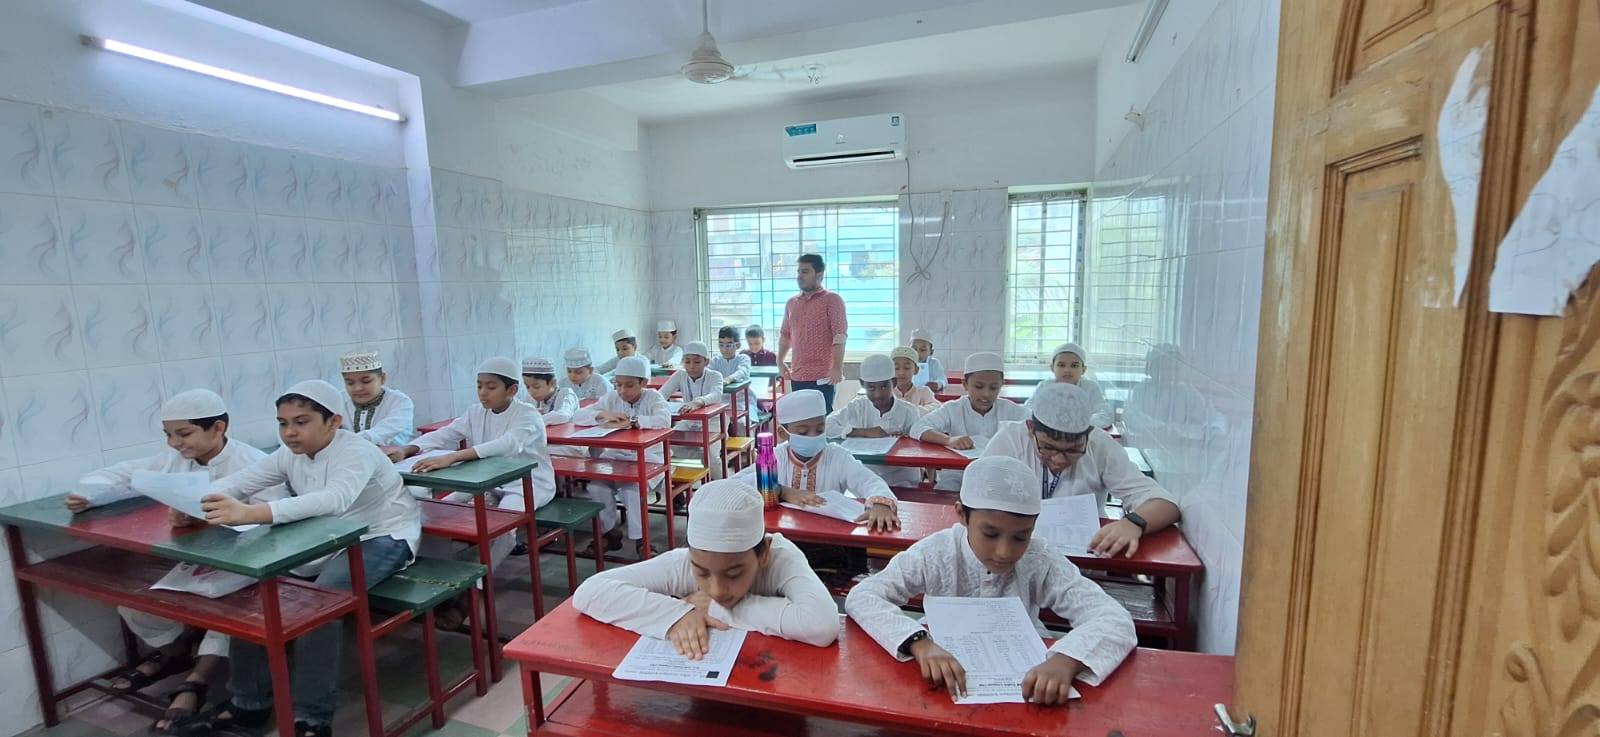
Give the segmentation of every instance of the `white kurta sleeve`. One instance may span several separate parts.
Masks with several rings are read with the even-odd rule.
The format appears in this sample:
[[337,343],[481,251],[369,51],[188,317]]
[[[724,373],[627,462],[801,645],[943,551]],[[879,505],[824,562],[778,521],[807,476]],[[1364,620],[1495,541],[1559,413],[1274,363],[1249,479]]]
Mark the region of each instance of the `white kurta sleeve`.
[[572,601],[577,610],[593,618],[646,636],[664,639],[670,627],[691,610],[693,606],[675,597],[691,593],[696,589],[689,570],[688,550],[678,549],[631,565],[614,567],[595,574],[583,582],[573,594]]
[[959,409],[959,405],[965,400],[957,399],[943,404],[927,414],[922,416],[912,430],[911,436],[920,440],[924,434],[931,430],[950,435],[958,435],[951,432],[953,412]]
[[755,489],[757,485],[757,479],[756,475],[757,471],[756,464],[752,463],[737,471],[731,478],[746,484]]
[[774,583],[777,595],[747,594],[731,611],[734,621],[729,624],[819,647],[829,646],[837,639],[839,627],[838,611],[830,593],[811,568],[803,553],[791,545],[779,543],[774,539],[771,565],[760,577]]
[[287,465],[293,454],[284,447],[252,464],[245,468],[212,482],[209,492],[227,495],[240,500],[247,500],[258,497],[267,498],[276,498],[284,493],[283,484],[288,481]]
[[414,427],[414,404],[411,398],[396,392],[388,396],[393,396],[394,404],[370,428],[358,434],[358,436],[376,445],[390,445],[409,435]]
[[142,470],[159,471],[167,468],[167,459],[163,453],[151,456],[124,461],[89,473],[82,477],[77,484],[82,488],[75,493],[88,499],[90,507],[96,507],[140,496],[139,492],[133,489],[131,482],[134,472]]
[[603,412],[613,412],[618,411],[612,405],[611,397],[616,395],[607,395],[587,407],[581,407],[573,414],[571,422],[576,425],[585,426],[591,426],[598,423],[598,413]]
[[[374,455],[352,452],[346,454],[328,469],[325,485],[321,488],[300,490],[299,495],[269,502],[273,517],[272,523],[278,525],[315,517],[336,517],[346,512],[354,503],[370,481],[376,469]],[[260,463],[238,475],[249,475]]]
[[748,380],[750,376],[751,362],[750,357],[741,353],[737,353],[733,359],[727,359],[732,362],[731,371],[725,373],[724,380],[725,383],[736,383]]
[[1031,463],[1036,454],[1030,449],[1023,445],[1027,439],[1026,426],[1022,426],[1023,431],[1019,432],[1008,423],[1001,423],[995,435],[984,448],[980,457],[994,456],[1015,458],[1025,463]]
[[1124,448],[1103,431],[1093,430],[1090,435],[1091,451],[1099,462],[1100,470],[1099,482],[1109,494],[1121,499],[1126,510],[1132,511],[1145,502],[1157,499],[1165,500],[1176,505],[1178,501],[1153,479],[1143,474],[1129,459]]
[[530,406],[514,400],[504,412],[511,413],[506,429],[500,436],[471,446],[479,458],[514,455],[522,455],[525,449],[533,447],[543,436],[542,423],[537,412]]
[[1071,622],[1071,630],[1053,644],[1050,650],[1083,663],[1089,669],[1078,677],[1090,685],[1098,685],[1115,670],[1138,643],[1134,626],[1129,612],[1097,584],[1085,578],[1073,564],[1043,541],[1036,537],[1022,564],[1038,568],[1038,574],[1032,578],[1032,600]]
[[546,425],[564,424],[572,420],[579,410],[579,402],[574,391],[563,387],[557,389],[553,399],[553,408],[542,416]]
[[940,538],[931,537],[916,544],[892,558],[882,571],[863,580],[853,588],[846,597],[845,608],[848,615],[881,646],[897,659],[903,661],[912,659],[900,653],[899,648],[912,634],[923,629],[920,624],[902,611],[901,607],[914,597],[926,591],[925,554],[940,542]]
[[455,450],[464,442],[470,440],[470,422],[467,415],[461,415],[444,427],[422,435],[409,443],[423,452],[446,449]]
[[620,357],[614,355],[599,365],[593,367],[593,371],[598,374],[610,374],[615,369]]
[[687,373],[681,369],[671,374],[661,388],[658,390],[662,397],[669,399],[676,394],[681,393],[685,395],[685,401],[689,400],[687,386]]
[[877,497],[897,499],[884,479],[843,448],[839,448],[832,461],[841,471],[845,488],[860,499],[867,500]]
[[675,368],[682,364],[683,354],[682,348],[675,344],[673,346],[665,350],[662,355],[662,359],[659,363],[664,367]]
[[856,403],[863,400],[857,398],[840,406],[827,416],[825,423],[825,436],[831,438],[846,438],[856,426],[854,422]]
[[698,401],[703,405],[709,405],[719,403],[723,397],[723,378],[720,372],[707,368],[702,375],[704,394],[688,398],[686,391],[686,398]]
[[645,393],[637,405],[635,419],[641,429],[665,429],[670,427],[672,423],[672,414],[665,400],[660,393],[646,389]]

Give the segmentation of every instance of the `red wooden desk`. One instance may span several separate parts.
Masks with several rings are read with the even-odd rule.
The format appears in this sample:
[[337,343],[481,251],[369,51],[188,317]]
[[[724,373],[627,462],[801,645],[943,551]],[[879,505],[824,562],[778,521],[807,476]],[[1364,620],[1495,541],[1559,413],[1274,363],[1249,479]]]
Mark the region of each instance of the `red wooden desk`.
[[[1205,567],[1178,528],[1172,527],[1144,537],[1135,556],[1110,558],[1070,553],[1066,555],[1079,569],[1132,576],[1149,576],[1156,580],[1147,593],[1142,585],[1102,581],[1110,593],[1133,612],[1140,633],[1168,638],[1178,650],[1193,648],[1192,589]],[[871,533],[866,525],[856,525],[807,512],[781,507],[766,510],[766,530],[798,542],[861,548],[903,550],[924,538],[960,522],[954,498],[947,504],[906,501],[898,503],[902,529],[885,533]],[[1173,591],[1169,605],[1165,583],[1170,578]],[[1101,519],[1102,526],[1114,520]]]
[[[674,425],[679,422],[695,422],[699,424],[699,430],[673,430],[671,444],[689,447],[701,448],[704,467],[710,471],[714,454],[722,469],[722,476],[727,476],[726,455],[719,451],[714,453],[715,445],[729,436],[730,405],[721,402],[701,407],[692,411],[676,413],[673,418]],[[712,429],[713,424],[717,424],[717,430]]]
[[[580,480],[635,483],[639,488],[643,536],[642,558],[651,558],[651,540],[649,520],[649,493],[651,480],[657,477],[670,477],[670,443],[673,432],[669,429],[619,430],[603,437],[589,438],[574,438],[572,434],[589,428],[569,423],[546,427],[547,443],[583,447],[591,449],[632,451],[635,457],[632,461],[553,456],[552,462],[556,475]],[[662,446],[664,463],[651,463],[647,457],[647,450],[656,445]],[[597,542],[597,553],[604,544]]]
[[[1045,369],[1007,369],[1004,373],[1004,385],[1035,385],[1055,378],[1052,371]],[[964,380],[964,374],[957,371],[947,371],[947,378],[946,385],[961,385]]]
[[[580,615],[565,602],[506,646],[507,657],[520,663],[530,736],[560,734],[636,734],[630,721],[615,718],[630,711],[648,720],[645,734],[725,734],[722,719],[737,719],[727,725],[733,734],[794,734],[789,727],[809,717],[882,727],[899,734],[1036,735],[1103,737],[1116,731],[1132,737],[1215,735],[1212,705],[1227,701],[1232,687],[1232,657],[1138,649],[1099,687],[1077,686],[1082,698],[1059,708],[1021,704],[955,705],[946,692],[925,686],[915,661],[898,662],[852,622],[845,621],[838,644],[824,649],[750,632],[726,688],[632,682],[618,686],[611,673],[637,640],[637,635]],[[652,698],[637,692],[674,694],[720,705],[718,709],[676,709],[685,719],[675,727],[661,723],[674,712],[629,707]],[[541,671],[590,680],[570,685],[547,714],[537,682]],[[722,710],[720,704],[734,704],[738,709]]]
[[425,434],[442,429],[450,424],[455,418],[448,418],[446,419],[437,421],[416,427],[417,434]]

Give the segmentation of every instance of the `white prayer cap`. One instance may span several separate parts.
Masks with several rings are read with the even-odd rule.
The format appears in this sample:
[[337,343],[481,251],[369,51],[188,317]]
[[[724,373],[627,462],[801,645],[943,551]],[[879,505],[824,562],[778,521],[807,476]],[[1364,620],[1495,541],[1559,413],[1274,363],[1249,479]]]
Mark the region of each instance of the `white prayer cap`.
[[1051,361],[1053,363],[1056,357],[1064,353],[1070,353],[1075,355],[1084,364],[1088,363],[1086,352],[1077,344],[1068,342],[1060,345],[1056,347],[1052,354]]
[[688,543],[691,548],[709,552],[726,553],[739,553],[753,549],[765,536],[765,519],[762,499],[754,488],[740,481],[729,479],[708,482],[696,492],[689,504]]
[[309,399],[335,415],[344,415],[344,394],[327,382],[322,380],[306,380],[293,385],[278,398],[289,395],[298,395]]
[[538,357],[523,358],[521,373],[525,376],[537,374],[554,375],[554,366],[553,362],[546,358]]
[[674,321],[670,320],[662,320],[657,323],[657,332],[677,332],[677,327]]
[[178,393],[163,403],[160,409],[160,420],[165,421],[178,421],[210,418],[227,414],[227,409],[223,399],[217,393],[204,389],[192,389]]
[[896,347],[890,354],[891,360],[900,359],[905,359],[909,360],[914,364],[918,362],[918,356],[913,348],[906,347]]
[[860,382],[875,382],[890,381],[894,379],[894,371],[893,360],[888,356],[881,354],[873,354],[864,358],[860,365]]
[[624,328],[616,331],[611,335],[613,343],[628,339],[632,339],[636,337],[631,329]]
[[631,377],[641,379],[648,379],[650,375],[650,365],[642,356],[629,356],[620,359],[613,372],[613,377]]
[[998,353],[988,352],[978,352],[969,355],[965,360],[964,373],[970,374],[982,371],[989,371],[1004,372],[1004,363],[1002,358]]
[[804,389],[788,393],[779,398],[777,405],[777,418],[780,425],[826,416],[826,405],[822,392],[812,389]]
[[587,349],[580,347],[575,347],[566,351],[563,356],[565,368],[572,369],[588,367],[592,365],[591,355]]
[[1037,421],[1057,431],[1074,434],[1085,432],[1091,427],[1094,404],[1090,393],[1080,386],[1062,382],[1049,382],[1038,385],[1030,403],[1032,414]]
[[514,381],[520,381],[520,373],[518,365],[509,358],[503,357],[491,357],[478,366],[476,373],[481,374],[492,374],[505,377]]
[[696,355],[705,358],[710,358],[710,353],[709,349],[705,343],[700,341],[691,341],[684,344],[682,348],[684,356]]
[[918,328],[911,331],[910,335],[911,341],[923,340],[929,342],[931,346],[933,342],[930,334],[927,330]]
[[351,351],[341,356],[341,373],[374,371],[384,368],[377,352],[369,351]]
[[1015,458],[1006,456],[985,456],[973,461],[964,471],[960,491],[960,502],[971,509],[1004,511],[1024,515],[1038,515],[1042,508],[1037,478],[1025,463]]

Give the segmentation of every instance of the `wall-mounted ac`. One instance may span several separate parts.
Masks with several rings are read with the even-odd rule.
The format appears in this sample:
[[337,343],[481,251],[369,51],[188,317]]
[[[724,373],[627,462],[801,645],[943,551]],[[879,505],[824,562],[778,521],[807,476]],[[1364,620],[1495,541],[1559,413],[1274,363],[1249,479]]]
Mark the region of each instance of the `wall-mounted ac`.
[[840,119],[785,125],[783,151],[787,167],[798,169],[904,159],[906,154],[905,116],[899,114],[881,114]]

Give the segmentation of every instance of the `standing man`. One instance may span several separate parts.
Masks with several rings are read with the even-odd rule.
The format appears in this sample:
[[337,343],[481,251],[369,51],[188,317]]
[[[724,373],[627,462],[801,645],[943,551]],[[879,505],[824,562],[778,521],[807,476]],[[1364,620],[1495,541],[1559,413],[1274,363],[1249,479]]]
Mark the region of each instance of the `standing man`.
[[[845,305],[841,297],[823,288],[822,283],[825,266],[821,255],[805,254],[798,258],[797,283],[801,292],[788,300],[780,330],[779,348],[777,356],[781,376],[791,382],[791,390],[816,389],[822,393],[828,412],[832,411],[835,386],[843,380],[843,366],[847,329]],[[792,365],[788,358],[791,347],[795,351]]]

